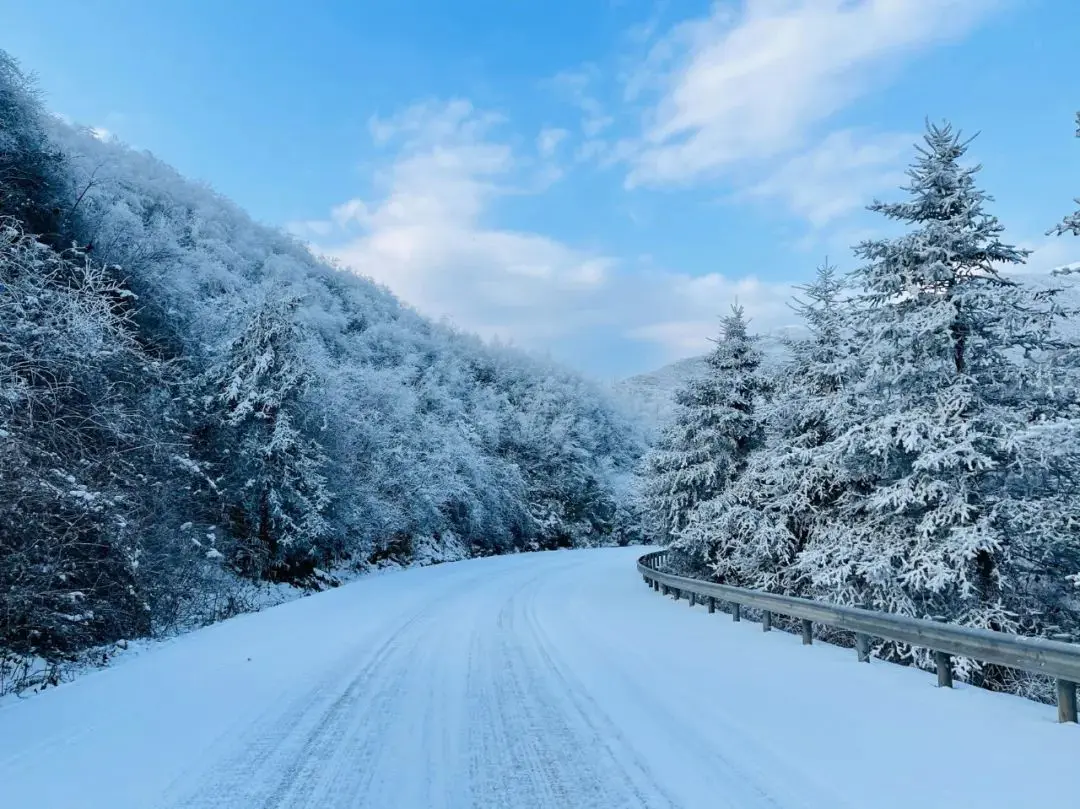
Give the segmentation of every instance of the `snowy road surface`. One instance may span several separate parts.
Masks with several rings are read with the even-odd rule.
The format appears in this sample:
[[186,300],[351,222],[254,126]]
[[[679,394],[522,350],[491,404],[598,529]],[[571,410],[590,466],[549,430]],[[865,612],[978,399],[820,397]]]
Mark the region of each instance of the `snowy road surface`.
[[545,807],[678,807],[776,809],[1079,806],[1075,767],[1080,758],[1080,727],[1056,725],[1053,708],[972,689],[938,690],[931,675],[876,662],[858,665],[853,652],[820,644],[803,649],[798,638],[666,599],[645,588],[632,565],[640,549],[602,549],[490,558],[383,575],[192,633],[42,695],[0,705],[0,807],[7,809],[197,809]]

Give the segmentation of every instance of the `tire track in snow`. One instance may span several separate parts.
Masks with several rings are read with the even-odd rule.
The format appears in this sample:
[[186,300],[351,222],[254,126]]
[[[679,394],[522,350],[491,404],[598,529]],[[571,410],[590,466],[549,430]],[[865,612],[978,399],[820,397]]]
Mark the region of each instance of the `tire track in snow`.
[[[647,684],[661,680],[654,656],[635,647],[615,649],[600,633],[592,633],[586,638],[577,632],[580,644],[613,659],[620,656],[624,662],[637,661],[641,667],[613,669],[609,674],[610,685],[624,688],[631,696],[631,701],[644,714],[651,714],[657,718],[658,730],[667,740],[667,746],[679,750],[680,757],[700,762],[696,770],[704,778],[715,782],[716,806],[785,809],[849,809],[849,805],[832,791],[800,771],[798,779],[778,779],[777,774],[791,769],[791,762],[785,761],[759,742],[751,730],[734,724],[717,714],[710,713],[709,735],[703,734],[700,724],[686,721],[683,716],[656,688]],[[588,696],[588,689],[580,688],[572,693]],[[617,726],[611,722],[609,732],[620,735]],[[575,625],[569,624],[563,629],[575,633]]]
[[[271,709],[243,732],[248,741],[246,749],[201,776],[203,784],[195,793],[164,804],[179,809],[288,809],[295,807],[337,806],[333,803],[312,803],[312,790],[330,787],[335,800],[354,793],[353,789],[363,785],[364,777],[355,768],[374,757],[369,753],[380,725],[390,720],[389,706],[400,694],[388,693],[384,671],[393,657],[402,654],[402,639],[410,636],[410,630],[441,607],[439,599],[433,596],[403,621],[384,634],[374,650],[364,649],[359,662],[352,655],[310,691],[294,699],[285,711]],[[340,747],[344,728],[351,724],[350,740],[360,739],[360,750],[352,749],[359,761],[350,763],[330,753]],[[476,574],[454,584],[456,590],[480,577]],[[412,635],[413,645],[410,650],[422,639]],[[372,705],[382,706],[379,710],[363,710]]]
[[534,577],[507,598],[498,613],[493,634],[486,643],[479,637],[472,656],[489,662],[476,667],[470,682],[482,721],[471,727],[474,751],[471,772],[488,802],[473,805],[528,807],[570,806],[612,809],[635,807],[677,808],[645,764],[606,717],[596,715],[595,707],[578,693],[581,685],[561,675],[532,616],[536,606],[536,596],[548,575]]
[[[474,806],[501,805],[511,809],[564,805],[558,802],[567,796],[571,780],[590,781],[591,772],[582,772],[589,762],[579,760],[577,773],[560,771],[557,761],[577,748],[575,741],[550,706],[550,697],[527,669],[519,643],[514,642],[511,615],[520,589],[500,603],[492,625],[473,637],[468,682],[469,727],[469,777],[475,801]],[[533,576],[521,586],[526,589],[539,577]]]
[[184,809],[227,809],[231,807],[274,809],[284,806],[284,798],[311,760],[321,739],[340,726],[360,697],[367,678],[388,653],[394,642],[392,638],[383,643],[368,659],[359,673],[354,673],[345,688],[333,685],[334,678],[294,701],[284,713],[272,714],[247,734],[250,740],[243,752],[213,769],[197,793],[175,804]]
[[[590,615],[573,615],[564,607],[570,562],[540,570],[518,570],[502,576],[464,578],[379,636],[376,646],[349,656],[310,691],[294,699],[285,711],[269,711],[248,729],[249,748],[213,769],[201,790],[172,806],[181,809],[288,809],[321,808],[384,809],[391,806],[454,809],[569,807],[576,809],[682,809],[676,786],[662,784],[648,758],[573,670],[575,665],[596,666],[598,660],[647,660],[639,651],[614,646],[590,628]],[[840,809],[803,781],[796,792],[776,783],[776,774],[785,765],[736,727],[722,729],[732,742],[720,745],[671,714],[670,707],[646,686],[651,664],[640,669],[607,671],[606,681],[627,691],[638,711],[656,717],[653,740],[698,763],[694,778],[714,785],[712,809]]]
[[658,781],[644,757],[635,750],[619,727],[601,708],[581,682],[570,675],[563,661],[557,658],[554,646],[542,628],[536,614],[536,591],[525,603],[523,613],[543,666],[555,676],[570,705],[593,736],[597,745],[603,749],[611,766],[630,786],[635,805],[657,809],[679,809],[678,803]]
[[[372,776],[372,746],[384,730],[391,717],[390,706],[401,702],[402,683],[383,675],[393,658],[410,655],[420,639],[408,633],[415,621],[402,627],[398,637],[393,638],[381,648],[336,701],[287,767],[276,788],[261,805],[261,809],[288,809],[318,805],[314,800],[316,792],[328,793],[325,805],[335,806],[342,800],[356,794]],[[403,645],[402,635],[411,639],[411,645]]]
[[447,632],[446,621],[464,594],[442,599],[438,606],[402,632],[393,655],[383,663],[368,683],[373,697],[354,713],[352,725],[336,740],[336,752],[326,768],[331,777],[312,784],[313,790],[297,789],[298,806],[359,807],[417,806],[438,807],[452,796],[445,790],[436,789],[437,775],[449,771],[453,778],[453,762],[445,754],[447,733],[454,730],[452,701],[438,698],[455,679],[452,634]]

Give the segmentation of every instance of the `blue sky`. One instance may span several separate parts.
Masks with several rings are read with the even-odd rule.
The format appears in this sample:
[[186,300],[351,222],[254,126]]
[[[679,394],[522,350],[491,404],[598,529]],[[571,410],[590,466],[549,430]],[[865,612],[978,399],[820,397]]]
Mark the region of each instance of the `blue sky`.
[[720,316],[737,297],[761,330],[791,322],[785,299],[826,254],[843,269],[851,267],[850,245],[882,226],[861,208],[876,195],[893,199],[925,117],[947,117],[966,132],[982,132],[971,149],[1010,238],[1034,250],[1032,270],[1080,259],[1080,240],[1043,236],[1080,195],[1080,142],[1074,138],[1073,114],[1080,105],[1074,65],[1080,5],[1072,0],[748,0],[741,2],[626,0],[345,0],[149,3],[132,0],[51,0],[47,15],[36,0],[6,0],[0,44],[37,75],[50,109],[145,149],[234,199],[262,221],[287,227],[321,251],[388,286],[425,313],[542,350],[602,377],[622,376],[705,350]]

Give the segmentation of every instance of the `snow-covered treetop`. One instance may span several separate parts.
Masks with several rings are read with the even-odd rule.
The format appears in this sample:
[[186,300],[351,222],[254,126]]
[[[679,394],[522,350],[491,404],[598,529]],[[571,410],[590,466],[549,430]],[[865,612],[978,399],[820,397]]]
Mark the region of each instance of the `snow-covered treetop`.
[[[1048,235],[1062,235],[1066,233],[1071,233],[1080,237],[1080,208],[1077,211],[1065,217],[1063,221],[1048,231]],[[1076,136],[1080,139],[1080,111],[1076,116],[1077,125]],[[1080,196],[1074,201],[1080,206]]]
[[881,302],[900,296],[910,296],[928,292],[947,293],[965,280],[979,278],[1007,284],[1000,276],[1000,264],[1022,264],[1030,251],[1004,244],[999,238],[1004,229],[998,219],[984,210],[984,205],[993,198],[975,184],[975,178],[982,166],[960,166],[972,139],[965,140],[947,124],[928,124],[923,145],[917,145],[918,156],[907,172],[911,182],[904,189],[912,198],[898,203],[875,202],[868,208],[890,219],[918,227],[898,240],[867,240],[856,248],[856,255],[870,263],[859,272],[859,282],[874,299]]

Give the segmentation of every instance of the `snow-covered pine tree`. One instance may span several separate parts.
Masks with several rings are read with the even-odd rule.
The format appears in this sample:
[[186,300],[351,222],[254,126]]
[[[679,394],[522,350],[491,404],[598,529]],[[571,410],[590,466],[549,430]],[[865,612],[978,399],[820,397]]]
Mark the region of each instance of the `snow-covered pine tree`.
[[763,590],[792,594],[801,593],[801,581],[792,567],[823,516],[845,486],[841,460],[830,450],[830,442],[847,427],[848,410],[843,406],[842,386],[852,376],[843,280],[826,261],[812,283],[799,288],[803,296],[791,304],[805,325],[806,337],[786,340],[791,358],[778,373],[774,397],[760,411],[767,424],[765,448],[751,454],[745,470],[733,484],[696,514],[697,524],[686,530],[687,535],[698,529],[721,549],[714,561],[713,574],[719,578]]
[[[1063,221],[1050,230],[1047,235],[1062,235],[1068,233],[1075,235],[1080,236],[1080,207],[1078,207],[1077,211],[1065,217]],[[1080,138],[1080,111],[1076,116],[1077,126],[1076,137]],[[1080,196],[1074,201],[1080,206]]]
[[325,478],[327,458],[319,443],[301,430],[306,397],[313,377],[305,366],[301,349],[303,333],[294,316],[301,300],[282,292],[271,293],[257,309],[240,335],[231,342],[226,360],[211,371],[206,381],[213,389],[207,400],[222,429],[231,458],[226,466],[231,480],[223,487],[231,499],[229,517],[239,548],[235,565],[246,573],[274,578],[303,574],[297,564],[317,557],[320,542],[329,531],[324,515],[331,501]]
[[1044,345],[1053,324],[1049,306],[1031,291],[1000,274],[1000,267],[1022,263],[1027,253],[1001,241],[1002,225],[983,208],[991,198],[974,184],[979,168],[960,165],[969,145],[948,125],[930,125],[909,173],[908,202],[872,204],[869,209],[914,228],[902,237],[863,242],[855,252],[866,263],[853,274],[857,293],[853,321],[860,376],[851,386],[854,410],[850,428],[828,449],[843,454],[848,483],[812,544],[801,555],[798,565],[817,593],[841,602],[920,617],[943,616],[961,625],[1020,631],[1035,608],[1025,581],[1038,563],[1028,557],[1045,541],[1034,524],[1022,532],[1010,517],[1039,490],[1019,484],[1025,460],[1015,436],[1043,408],[1032,367],[1018,355]]
[[706,357],[704,374],[676,394],[677,411],[674,422],[663,434],[647,460],[647,503],[668,536],[676,538],[673,546],[684,552],[695,565],[709,561],[713,556],[706,526],[699,522],[697,531],[684,533],[695,510],[720,495],[742,472],[751,453],[760,448],[764,440],[764,430],[758,407],[768,385],[761,371],[761,357],[754,337],[748,334],[742,307],[736,305],[722,323],[721,336],[712,352]]
[[845,474],[838,459],[828,451],[832,441],[851,425],[851,410],[845,397],[849,384],[858,374],[857,357],[851,342],[851,315],[845,280],[837,275],[836,268],[827,262],[818,269],[815,282],[798,288],[805,298],[795,298],[793,307],[803,322],[807,337],[790,341],[791,360],[784,370],[783,392],[771,410],[770,417],[779,440],[773,458],[774,466],[780,474],[777,496],[787,493],[789,499],[780,508],[790,521],[800,549],[821,512],[831,504],[845,487]]
[[[1051,406],[1017,436],[1017,441],[1039,463],[1030,465],[1026,484],[1037,489],[1039,497],[1030,499],[1011,515],[1019,531],[1037,531],[1041,538],[1039,545],[1041,556],[1030,565],[1043,575],[1032,577],[1031,588],[1044,610],[1044,630],[1074,640],[1080,639],[1080,618],[1076,602],[1080,594],[1080,336],[1075,323],[1080,313],[1073,307],[1057,332],[1058,344],[1037,359],[1051,391]],[[1080,207],[1049,231],[1046,235],[1080,235],[1080,212]],[[1054,275],[1065,276],[1080,273],[1080,266],[1071,265],[1054,270]],[[1080,115],[1078,111],[1076,137],[1080,138]],[[1080,196],[1075,201],[1080,206]]]

